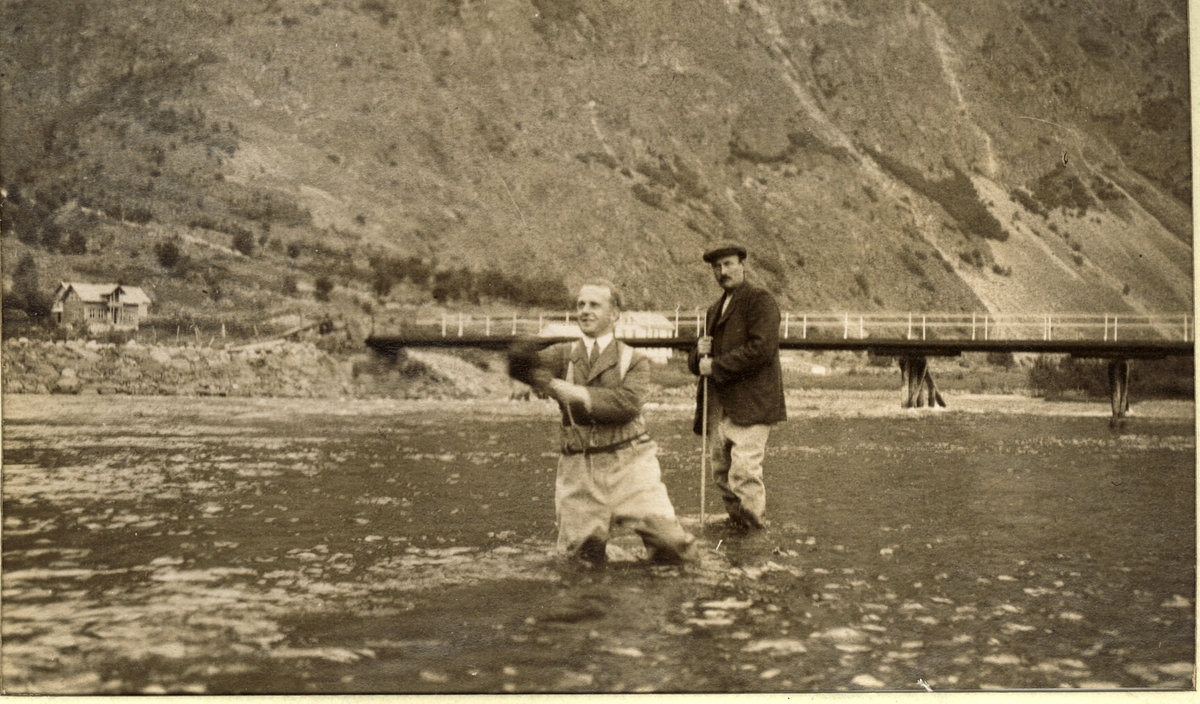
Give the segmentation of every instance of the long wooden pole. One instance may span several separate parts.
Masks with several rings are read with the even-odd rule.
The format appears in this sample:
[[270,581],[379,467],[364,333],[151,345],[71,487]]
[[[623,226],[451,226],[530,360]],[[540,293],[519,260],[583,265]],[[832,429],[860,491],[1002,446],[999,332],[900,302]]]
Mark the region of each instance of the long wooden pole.
[[[708,401],[709,381],[707,375],[701,375],[702,389],[701,449],[700,478],[700,529],[702,532],[705,528],[706,487],[708,446]],[[702,327],[702,336],[707,336],[706,324],[707,322],[705,317]]]

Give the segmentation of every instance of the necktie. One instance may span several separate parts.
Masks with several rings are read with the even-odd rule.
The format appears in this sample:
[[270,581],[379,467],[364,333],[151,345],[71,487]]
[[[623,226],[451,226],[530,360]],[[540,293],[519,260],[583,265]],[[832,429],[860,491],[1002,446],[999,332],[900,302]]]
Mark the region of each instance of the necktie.
[[600,344],[598,340],[593,343],[589,358],[589,369],[593,368],[597,363],[600,351]]

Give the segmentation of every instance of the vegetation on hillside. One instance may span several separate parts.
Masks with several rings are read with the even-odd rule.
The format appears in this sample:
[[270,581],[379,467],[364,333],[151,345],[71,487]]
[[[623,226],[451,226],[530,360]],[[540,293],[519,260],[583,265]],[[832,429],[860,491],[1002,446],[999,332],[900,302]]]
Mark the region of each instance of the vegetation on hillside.
[[948,0],[907,7],[885,5],[699,2],[690,8],[590,0],[518,2],[486,11],[466,3],[304,0],[157,3],[138,0],[12,1],[4,4],[1,206],[6,310],[37,318],[41,303],[26,294],[30,256],[46,296],[58,280],[119,281],[148,288],[158,315],[235,316],[262,323],[286,314],[361,316],[391,305],[562,307],[580,279],[600,275],[624,284],[635,307],[695,306],[712,297],[712,279],[697,257],[707,244],[730,237],[747,242],[754,272],[789,308],[1007,311],[1055,303],[1069,309],[1174,310],[1191,307],[1189,112],[1185,3],[1106,5],[1084,14],[1048,0],[1028,0],[969,13]]

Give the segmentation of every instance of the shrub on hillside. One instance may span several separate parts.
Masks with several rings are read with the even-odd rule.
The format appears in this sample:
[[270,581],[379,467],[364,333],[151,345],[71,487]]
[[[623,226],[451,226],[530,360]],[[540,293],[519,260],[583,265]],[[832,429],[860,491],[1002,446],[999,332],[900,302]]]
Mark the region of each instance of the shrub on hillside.
[[87,237],[77,230],[72,230],[69,235],[61,250],[63,254],[72,255],[82,255],[87,253]]
[[12,290],[3,297],[3,308],[23,311],[32,322],[41,322],[49,319],[51,301],[49,296],[40,290],[38,266],[32,254],[25,254],[18,263],[12,275]]
[[167,241],[154,244],[154,251],[159,264],[163,267],[169,269],[173,269],[179,262],[182,253],[178,246],[172,241]]
[[410,256],[405,262],[402,270],[405,278],[416,286],[427,286],[432,276],[433,271],[432,266],[415,256]]
[[973,231],[981,237],[1005,241],[1009,234],[982,201],[969,176],[947,159],[945,165],[951,173],[947,178],[938,181],[927,179],[920,170],[909,166],[897,159],[869,148],[863,148],[884,168],[918,192],[935,201],[967,230]]
[[640,201],[654,208],[664,209],[662,193],[652,188],[640,183],[636,183],[631,188],[634,197]]
[[7,198],[0,202],[0,232],[3,236],[14,235],[21,241],[27,244],[34,244],[38,241],[41,217],[29,203],[19,196],[20,192],[14,185]]
[[962,261],[977,268],[982,268],[986,262],[983,253],[978,247],[969,252],[959,252],[959,256]]
[[780,259],[769,256],[764,256],[760,257],[756,256],[753,261],[753,266],[763,273],[771,275],[778,281],[782,283],[787,281],[787,274]]
[[471,364],[482,371],[489,371],[495,369],[501,369],[500,359],[496,353],[480,349],[466,348],[448,349],[448,353]]
[[986,358],[987,363],[993,366],[1001,367],[1007,370],[1012,368],[1016,363],[1013,352],[993,351],[987,353]]
[[860,272],[855,274],[854,278],[859,291],[866,297],[870,297],[870,284],[868,278],[862,273]]
[[888,368],[894,366],[896,363],[895,358],[890,356],[873,354],[873,351],[868,350],[866,354],[866,362],[869,367],[879,367]]
[[708,188],[703,185],[701,174],[682,160],[679,156],[675,155],[673,161],[673,170],[678,191],[681,196],[699,199],[705,197],[708,193]]
[[924,278],[926,273],[921,263],[916,255],[906,247],[899,252],[898,257],[907,271],[919,278]]
[[219,302],[224,294],[224,282],[228,277],[228,271],[223,267],[215,266],[207,268],[202,275],[205,287],[204,291],[213,302]]
[[153,213],[147,208],[136,206],[127,206],[123,203],[111,204],[103,208],[105,214],[111,218],[116,220],[138,224],[145,224],[153,220]]
[[439,271],[434,274],[431,294],[437,302],[443,304],[451,300],[479,303],[479,296],[475,286],[473,273],[465,267],[454,269],[448,269]]
[[248,235],[253,242],[253,236],[251,232],[241,225],[231,220],[224,218],[216,218],[206,215],[201,215],[189,221],[188,226],[194,228],[207,229],[220,232],[234,236],[243,235]]
[[1041,176],[1032,186],[1030,190],[1038,200],[1052,210],[1057,208],[1078,210],[1081,216],[1087,209],[1096,205],[1087,188],[1077,175],[1068,171],[1066,167],[1060,163],[1052,170]]
[[1195,398],[1195,376],[1194,359],[1190,357],[1174,357],[1157,360],[1139,360],[1132,365],[1130,382],[1131,394],[1137,397],[1165,397],[1191,400]]
[[40,246],[48,251],[54,251],[59,249],[61,244],[64,231],[63,228],[53,221],[43,223],[40,234],[39,241]]
[[377,256],[370,259],[369,263],[373,273],[372,289],[378,298],[383,299],[389,294],[393,286],[406,280],[417,286],[424,286],[428,284],[431,268],[418,257],[412,256],[405,259]]
[[1022,188],[1014,188],[1010,193],[1011,199],[1021,205],[1029,212],[1039,215],[1044,219],[1048,218],[1049,212],[1041,205],[1033,194]]
[[253,234],[247,230],[243,230],[233,235],[232,244],[233,248],[244,255],[249,256],[253,254],[255,243]]
[[239,188],[238,190],[225,193],[222,197],[228,204],[230,212],[243,218],[269,226],[272,222],[291,227],[299,227],[312,225],[311,213],[287,197],[273,193]]
[[327,276],[319,276],[314,283],[314,293],[315,297],[318,301],[327,302],[330,300],[330,295],[334,287],[333,283]]
[[560,280],[548,277],[525,278],[518,275],[509,275],[492,268],[478,274],[465,267],[438,271],[434,274],[430,291],[434,299],[440,303],[455,301],[478,303],[485,298],[495,300],[504,299],[518,304],[548,308],[562,308],[571,306],[573,300],[564,283]]
[[1103,397],[1108,395],[1107,367],[1105,362],[1097,360],[1085,360],[1068,356],[1057,359],[1051,356],[1039,355],[1030,369],[1028,379],[1030,389],[1037,395],[1049,398],[1057,397],[1069,392],[1080,392],[1091,397]]
[[670,189],[674,187],[675,183],[675,177],[671,170],[666,163],[660,160],[660,163],[656,164],[648,161],[639,162],[634,168],[635,171],[645,176],[653,183],[659,184],[665,188]]
[[523,293],[515,302],[548,308],[569,308],[573,306],[574,300],[572,294],[561,280],[548,278],[524,280]]
[[595,163],[599,163],[611,169],[615,169],[620,165],[616,158],[604,152],[594,151],[578,154],[574,157],[585,164]]
[[[1040,354],[1029,373],[1029,386],[1034,393],[1052,399],[1068,392],[1082,393],[1090,397],[1103,398],[1109,396],[1108,375],[1108,362],[1104,360],[1082,360],[1067,356],[1059,360]],[[1194,360],[1189,357],[1157,360],[1140,360],[1131,364],[1130,393],[1133,398],[1160,397],[1194,399]]]
[[1091,185],[1092,189],[1100,200],[1107,202],[1117,201],[1125,198],[1125,195],[1111,182],[1097,174],[1092,176]]

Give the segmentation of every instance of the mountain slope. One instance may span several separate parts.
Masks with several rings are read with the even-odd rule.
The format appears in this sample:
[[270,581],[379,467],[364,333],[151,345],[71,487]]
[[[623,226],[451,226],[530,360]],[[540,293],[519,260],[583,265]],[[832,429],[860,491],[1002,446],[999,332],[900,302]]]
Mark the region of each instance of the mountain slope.
[[[590,0],[213,2],[62,2],[55,14],[32,2],[6,2],[4,186],[22,196],[4,248],[37,253],[49,273],[75,275],[114,267],[177,302],[186,288],[224,279],[223,299],[187,299],[190,306],[284,306],[290,301],[273,280],[336,275],[335,299],[371,301],[372,257],[417,257],[435,269],[499,270],[518,276],[575,285],[585,276],[604,275],[626,286],[635,306],[664,308],[702,306],[714,291],[699,255],[708,243],[732,236],[748,243],[754,274],[794,309],[1177,312],[1192,308],[1190,128],[1185,3],[1141,0],[1074,7],[1058,0],[866,2],[758,0],[642,3]],[[111,252],[123,245],[143,250],[175,237],[198,265],[183,275],[150,262],[134,270]],[[105,254],[63,255],[27,233],[51,219],[106,244]],[[261,244],[246,257],[195,244],[227,245],[242,230]],[[428,286],[393,288],[391,299],[431,300]]]

